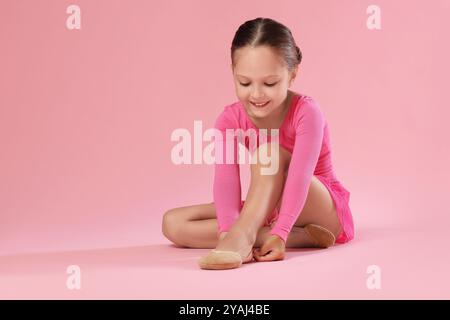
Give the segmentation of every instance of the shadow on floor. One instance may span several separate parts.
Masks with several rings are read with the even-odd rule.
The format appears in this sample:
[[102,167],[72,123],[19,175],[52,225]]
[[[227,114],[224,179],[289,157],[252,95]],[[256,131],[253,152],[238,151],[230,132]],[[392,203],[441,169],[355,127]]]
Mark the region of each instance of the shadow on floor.
[[[69,265],[77,265],[81,267],[114,269],[121,268],[168,268],[190,270],[198,270],[197,260],[202,256],[208,253],[210,249],[195,249],[179,247],[166,241],[166,244],[152,244],[140,246],[69,251],[35,253],[0,256],[0,274],[5,275],[38,274],[44,274],[65,271]],[[337,244],[331,248],[326,249],[304,248],[295,249],[290,247],[286,251],[285,262],[306,256],[327,254],[338,250],[351,250],[352,247],[374,242],[381,238],[385,239],[392,236],[398,237],[402,231],[394,228],[371,228],[359,229],[353,240],[345,244]],[[245,267],[254,264],[259,262],[253,262],[245,265]],[[403,231],[407,237],[408,230]]]

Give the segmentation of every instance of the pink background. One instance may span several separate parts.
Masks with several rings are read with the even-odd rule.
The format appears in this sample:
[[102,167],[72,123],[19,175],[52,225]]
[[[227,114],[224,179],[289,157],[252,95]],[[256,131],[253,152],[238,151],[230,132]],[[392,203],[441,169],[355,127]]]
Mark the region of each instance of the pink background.
[[[446,0],[422,1],[206,1],[27,1],[7,0],[0,3],[0,258],[0,298],[107,298],[192,299],[231,298],[242,299],[377,298],[450,298],[450,262],[448,256],[450,212],[447,203],[450,177],[449,116],[450,98],[448,94],[450,2]],[[212,165],[174,165],[171,161],[171,133],[178,128],[186,128],[193,134],[194,120],[203,120],[203,131],[211,127],[224,106],[236,101],[230,66],[229,47],[239,24],[260,16],[274,18],[290,28],[304,56],[293,90],[312,96],[320,103],[330,127],[334,164],[338,178],[351,193],[351,204],[357,233],[353,242],[327,250],[291,250],[284,262],[256,263],[219,274],[197,269],[196,260],[208,251],[174,248],[161,234],[162,215],[170,208],[212,202]],[[65,286],[67,265],[79,264],[83,273],[82,291],[70,291]],[[367,265],[379,265],[382,271],[382,290],[370,290],[365,286]],[[368,30],[366,8],[373,3],[381,7],[381,30]],[[70,3],[81,7],[81,30],[68,30],[65,24]],[[248,187],[248,171],[243,176],[243,198]],[[272,274],[265,284],[260,280]]]

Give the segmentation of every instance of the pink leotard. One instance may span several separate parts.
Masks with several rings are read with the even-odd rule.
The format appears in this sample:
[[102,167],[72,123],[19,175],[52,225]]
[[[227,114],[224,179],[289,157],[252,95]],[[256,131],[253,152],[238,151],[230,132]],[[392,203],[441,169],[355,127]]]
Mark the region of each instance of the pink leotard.
[[[285,243],[289,233],[301,212],[305,203],[312,175],[314,175],[325,185],[333,199],[342,228],[342,232],[336,239],[336,243],[344,243],[353,239],[354,233],[353,220],[349,205],[350,192],[339,182],[333,169],[332,163],[329,131],[327,122],[317,102],[309,96],[293,92],[291,103],[279,130],[278,143],[292,154],[286,179],[279,212],[270,233],[279,236]],[[238,140],[236,135],[232,136],[234,140],[234,159],[233,163],[226,162],[226,129],[255,129],[258,137],[256,146],[260,146],[260,132],[250,119],[241,101],[226,106],[216,119],[214,127],[222,132],[222,148],[223,163],[218,163],[216,158],[213,188],[213,196],[219,228],[218,232],[228,231],[238,217],[242,208],[240,175],[238,159]],[[245,137],[245,146],[249,151],[253,151],[249,138]],[[267,142],[271,141],[270,131],[268,131]]]

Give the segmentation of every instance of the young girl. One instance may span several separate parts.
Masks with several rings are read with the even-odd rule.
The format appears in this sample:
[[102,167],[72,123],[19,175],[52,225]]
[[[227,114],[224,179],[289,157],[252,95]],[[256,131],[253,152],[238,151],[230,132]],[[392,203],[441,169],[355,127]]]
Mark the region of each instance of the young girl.
[[[231,64],[238,101],[225,107],[216,120],[215,126],[222,134],[223,139],[216,139],[216,149],[222,145],[222,162],[216,158],[213,191],[214,202],[172,209],[165,213],[162,228],[164,235],[177,245],[195,248],[215,248],[198,261],[201,269],[226,269],[235,268],[254,259],[258,261],[271,261],[284,259],[285,248],[311,247],[326,248],[338,243],[350,242],[354,235],[353,219],[349,206],[350,193],[338,180],[332,165],[330,140],[327,122],[317,102],[308,96],[289,90],[296,76],[302,55],[294,40],[290,30],[280,23],[268,18],[258,18],[246,22],[240,26],[234,37],[231,48]],[[246,200],[242,202],[239,167],[237,135],[233,136],[233,150],[226,149],[226,129],[255,130],[257,135],[256,145],[245,139],[245,146],[257,161],[251,162],[251,180]],[[271,159],[270,167],[276,166],[276,173],[266,174],[262,173],[268,166],[262,155],[267,155]],[[232,153],[233,163],[226,162],[228,153]]]

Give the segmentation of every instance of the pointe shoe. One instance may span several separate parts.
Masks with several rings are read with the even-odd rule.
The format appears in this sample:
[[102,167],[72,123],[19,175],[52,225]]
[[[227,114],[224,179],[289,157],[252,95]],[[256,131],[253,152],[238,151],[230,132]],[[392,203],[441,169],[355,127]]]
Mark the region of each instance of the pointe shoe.
[[253,252],[251,249],[248,256],[243,260],[240,254],[236,252],[232,251],[227,251],[217,250],[213,249],[205,256],[199,259],[198,263],[201,269],[210,269],[214,270],[231,269],[240,267],[244,263],[249,262],[253,260]]
[[335,241],[335,237],[333,233],[327,229],[318,225],[313,224],[309,224],[304,227],[304,229],[313,241],[315,245],[315,247],[322,248],[327,248],[334,245]]

